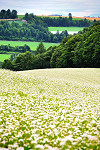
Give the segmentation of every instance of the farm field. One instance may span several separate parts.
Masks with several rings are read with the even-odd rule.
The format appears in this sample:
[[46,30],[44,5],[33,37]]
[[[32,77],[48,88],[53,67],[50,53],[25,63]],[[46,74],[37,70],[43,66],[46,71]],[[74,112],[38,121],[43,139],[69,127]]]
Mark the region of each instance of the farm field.
[[0,54],[0,62],[2,62],[6,59],[9,59],[11,55],[9,54]]
[[68,34],[74,35],[72,34],[77,33],[82,30],[83,30],[84,27],[48,27],[50,32],[54,34],[56,34],[56,33],[58,30],[60,34],[61,32],[67,30]]
[[100,146],[100,69],[90,68],[60,68],[58,69],[47,69],[23,71],[15,72],[7,70],[0,69],[0,131],[0,150],[4,150],[2,148],[10,149],[23,150],[33,149],[40,150],[48,149],[51,150],[65,150],[69,149],[74,150],[83,149],[90,150],[99,150]]
[[[25,45],[25,44],[29,46],[31,50],[35,51],[40,42],[35,42],[21,41],[0,41],[0,45],[6,45],[10,44],[12,46],[21,46]],[[46,49],[50,47],[51,46],[56,46],[59,44],[57,43],[49,43],[43,42],[44,45]]]
[[[100,20],[100,16],[99,18],[97,17],[82,17],[72,16],[72,19],[75,20],[81,20],[86,18],[87,20],[94,21],[94,19],[98,21]],[[45,15],[40,15],[38,16],[45,17],[51,17],[56,18],[60,16],[56,16],[49,15],[51,16]],[[65,17],[69,18],[69,16],[61,16],[62,17],[66,18]]]
[[64,30],[71,31],[79,31],[83,30],[84,27],[48,27],[49,31],[66,31]]

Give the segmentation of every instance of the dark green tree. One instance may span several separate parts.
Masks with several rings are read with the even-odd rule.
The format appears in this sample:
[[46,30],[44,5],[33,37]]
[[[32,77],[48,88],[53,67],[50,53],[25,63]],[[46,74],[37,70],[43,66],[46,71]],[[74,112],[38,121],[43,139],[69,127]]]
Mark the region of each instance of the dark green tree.
[[38,55],[36,54],[41,54],[45,52],[46,50],[43,44],[43,42],[40,42],[36,50],[35,54]]
[[13,66],[13,70],[18,70],[16,71],[21,70],[29,70],[33,69],[33,59],[34,57],[32,53],[28,51],[23,54],[19,54],[13,62],[12,61]]
[[13,66],[11,61],[9,59],[5,59],[2,65],[2,68],[8,69],[12,70]]
[[12,10],[11,17],[13,19],[17,18],[17,11],[16,10]]
[[70,13],[67,15],[69,16],[69,20],[72,21],[72,14]]

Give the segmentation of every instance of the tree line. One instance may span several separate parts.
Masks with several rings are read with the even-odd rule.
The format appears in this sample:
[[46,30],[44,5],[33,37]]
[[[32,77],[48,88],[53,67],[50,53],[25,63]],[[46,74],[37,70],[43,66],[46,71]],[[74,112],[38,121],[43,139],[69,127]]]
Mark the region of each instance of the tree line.
[[0,12],[0,19],[14,19],[18,17],[17,15],[17,11],[16,10],[12,10],[12,12],[10,9],[6,10],[2,9]]
[[85,28],[79,33],[75,35],[71,35],[66,38],[63,39],[62,43],[58,46],[53,46],[49,47],[46,51],[44,48],[43,43],[40,43],[40,44],[37,49],[35,55],[32,54],[32,52],[27,51],[23,54],[19,54],[13,61],[7,60],[4,61],[2,67],[3,68],[14,70],[26,70],[33,69],[52,68],[59,68],[78,67],[91,67],[99,68],[100,66],[100,23],[96,23],[88,28]]
[[35,16],[35,15],[31,13],[31,14],[26,13],[24,17],[25,21],[26,19],[28,23],[36,23],[34,24],[40,23],[41,25],[45,25],[49,27],[51,26],[54,27],[66,27],[73,26],[84,27],[88,27],[94,23],[90,21],[85,18],[86,19],[77,20],[73,20],[72,17],[71,13],[69,13],[69,18],[65,17],[60,17],[62,16],[56,17],[46,17],[42,16],[44,17]]
[[29,46],[25,44],[24,46],[16,46],[14,47],[9,44],[7,45],[0,45],[0,54],[2,54],[10,52],[12,53],[13,52],[25,53],[27,51],[25,50],[30,51],[31,51]]
[[53,33],[49,32],[48,27],[47,28],[44,24],[43,27],[39,22],[37,23],[32,23],[28,24],[24,23],[21,25],[17,24],[19,23],[13,22],[10,24],[9,21],[0,21],[0,40],[11,40],[18,41],[16,40],[27,41],[34,41],[41,42],[39,41],[48,42],[55,42],[53,43],[61,42],[63,38],[68,36],[68,35],[67,31],[64,31],[61,33],[51,34]]

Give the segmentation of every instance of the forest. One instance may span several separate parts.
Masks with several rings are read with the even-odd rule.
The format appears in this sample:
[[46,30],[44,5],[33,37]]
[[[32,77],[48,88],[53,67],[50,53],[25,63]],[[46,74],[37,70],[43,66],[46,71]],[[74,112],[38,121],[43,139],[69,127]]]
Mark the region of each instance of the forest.
[[[71,26],[76,27],[74,26],[81,27],[89,27],[89,26],[94,24],[95,23],[86,19],[78,20],[73,20],[72,17],[66,18],[68,17],[61,17],[61,16],[57,18],[51,17],[42,17],[36,16],[32,13],[30,14],[26,13],[24,17],[21,19],[25,19],[27,21],[21,25],[15,22],[9,23],[9,21],[0,21],[0,40],[11,40],[18,41],[16,40],[27,41],[34,41],[41,42],[39,41],[48,42],[61,43],[64,38],[68,36],[68,32],[67,31],[63,31],[62,33],[57,32],[56,34],[52,34],[48,29],[48,27],[52,26],[53,27],[67,27]],[[6,12],[6,10],[1,10],[0,15],[2,19],[10,18],[16,18],[17,16],[17,12],[16,10],[12,10],[12,13],[9,8]]]
[[72,17],[67,18],[69,17],[60,17],[62,16],[56,17],[43,17],[35,16],[34,14],[30,14],[26,13],[24,19],[27,20],[28,23],[32,23],[37,24],[39,23],[43,25],[45,24],[46,26],[51,27],[49,26],[56,27],[67,27],[71,26],[84,27],[88,27],[94,23],[90,21],[85,18],[86,19],[77,20],[73,20]]
[[12,10],[12,12],[9,8],[7,11],[3,9],[0,11],[0,19],[14,19],[18,17],[17,15],[17,11],[16,10]]
[[63,39],[61,44],[58,46],[53,46],[49,47],[46,51],[45,49],[42,42],[40,42],[40,44],[37,48],[35,55],[31,52],[27,51],[23,54],[19,54],[13,61],[7,60],[4,61],[2,67],[3,68],[14,70],[16,71],[21,70],[37,69],[48,68],[68,68],[73,67],[71,68],[77,67],[75,68],[80,67],[80,68],[85,67],[85,68],[89,67],[94,68],[92,67],[99,68],[100,66],[100,24],[99,22],[87,28],[85,28],[77,34],[68,36]]
[[21,25],[17,24],[19,23],[13,22],[11,24],[7,21],[0,21],[0,40],[6,40],[19,41],[17,40],[26,41],[32,41],[39,42],[37,41],[41,42],[39,41],[48,42],[52,42],[56,43],[61,42],[63,38],[68,36],[68,35],[67,31],[63,31],[62,33],[58,33],[54,34],[49,31],[47,26],[45,24],[44,26],[39,23],[37,24],[33,23],[31,24],[27,23],[29,24],[24,23]]

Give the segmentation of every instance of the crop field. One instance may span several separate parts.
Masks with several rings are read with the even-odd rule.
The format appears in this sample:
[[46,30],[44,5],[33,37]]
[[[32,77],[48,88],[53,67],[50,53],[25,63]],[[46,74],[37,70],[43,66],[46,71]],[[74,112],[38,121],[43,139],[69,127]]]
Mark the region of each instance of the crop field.
[[22,19],[25,15],[18,15],[18,18]]
[[84,27],[48,27],[49,31],[66,31],[64,30],[71,31],[79,31],[83,30]]
[[100,69],[90,68],[62,68],[57,69],[46,69],[15,72],[1,69],[0,72],[0,150],[3,150],[3,148],[11,150],[46,150],[44,149],[55,150],[99,150],[100,146]]
[[[35,51],[40,42],[34,42],[20,41],[0,41],[0,45],[8,45],[9,44],[14,47],[15,46],[24,46],[25,44],[29,46],[31,50]],[[43,42],[44,45],[46,49],[50,47],[51,46],[56,46],[59,44],[57,43],[49,43]]]
[[9,54],[0,54],[0,62],[2,62],[6,59],[9,59],[11,55]]

